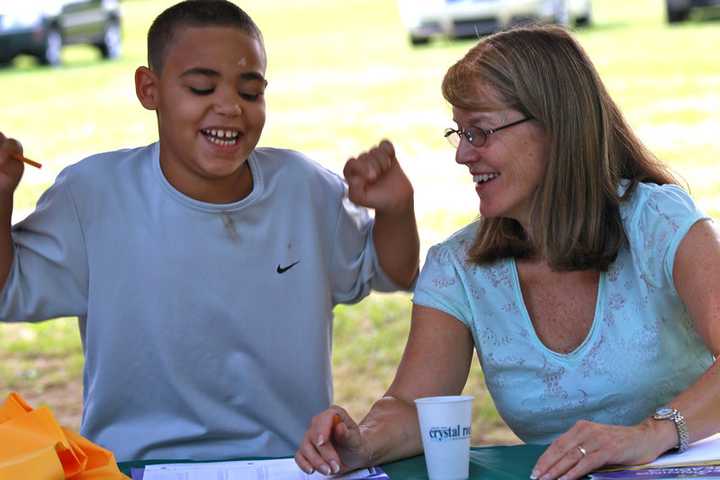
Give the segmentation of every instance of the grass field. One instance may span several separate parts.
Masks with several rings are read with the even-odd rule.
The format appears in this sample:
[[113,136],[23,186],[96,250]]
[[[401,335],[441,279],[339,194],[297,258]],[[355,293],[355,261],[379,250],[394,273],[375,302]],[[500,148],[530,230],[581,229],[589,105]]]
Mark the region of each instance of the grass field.
[[[477,201],[468,174],[453,163],[453,153],[441,137],[442,129],[450,124],[450,114],[438,91],[443,72],[473,44],[469,41],[438,41],[425,48],[410,49],[392,0],[254,0],[241,3],[263,28],[269,57],[268,123],[260,144],[300,149],[338,172],[346,159],[386,137],[391,139],[416,189],[417,211],[424,250],[475,216]],[[698,204],[715,218],[720,218],[720,113],[720,25],[710,12],[675,27],[664,24],[663,0],[594,0],[594,26],[577,34],[595,62],[609,89],[634,128],[651,149],[686,179]],[[171,2],[167,0],[125,0],[122,5],[124,17],[124,55],[117,61],[106,63],[89,47],[70,47],[63,52],[65,66],[55,70],[37,67],[28,57],[17,60],[15,68],[0,70],[0,131],[22,140],[28,157],[44,162],[43,170],[27,169],[15,201],[18,218],[27,213],[61,168],[91,153],[152,142],[156,135],[154,113],[143,110],[135,98],[132,75],[136,66],[144,63],[144,36],[151,19]],[[358,417],[387,388],[402,350],[409,323],[408,295],[374,295],[357,306],[337,308],[334,358],[337,400]],[[75,321],[68,319],[34,326],[0,325],[0,394],[15,388],[36,404],[48,403],[65,423],[77,428],[80,411],[82,354]],[[466,390],[476,395],[474,443],[513,441],[486,394],[479,369],[475,364]]]

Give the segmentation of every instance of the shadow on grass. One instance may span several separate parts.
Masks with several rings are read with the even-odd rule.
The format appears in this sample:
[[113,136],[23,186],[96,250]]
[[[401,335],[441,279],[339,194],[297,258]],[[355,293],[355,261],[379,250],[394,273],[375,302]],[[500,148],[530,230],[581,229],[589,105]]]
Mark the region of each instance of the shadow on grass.
[[690,20],[692,22],[700,23],[709,22],[715,22],[720,21],[720,6],[711,6],[697,9],[691,13]]
[[20,55],[11,62],[7,64],[0,64],[0,77],[7,75],[30,75],[40,73],[49,74],[75,70],[92,69],[99,67],[112,66],[122,61],[122,58],[111,60],[106,60],[99,57],[96,59],[90,58],[74,59],[70,61],[65,61],[60,65],[55,67],[44,65],[40,63],[30,55]]

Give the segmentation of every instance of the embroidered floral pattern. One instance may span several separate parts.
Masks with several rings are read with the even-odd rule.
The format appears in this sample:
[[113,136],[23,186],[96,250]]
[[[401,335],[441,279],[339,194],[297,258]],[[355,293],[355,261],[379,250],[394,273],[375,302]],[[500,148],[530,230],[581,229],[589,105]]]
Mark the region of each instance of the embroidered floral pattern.
[[614,293],[609,295],[607,303],[611,310],[619,310],[623,308],[626,302],[624,295],[618,293]]
[[511,337],[506,335],[499,338],[491,328],[487,328],[482,331],[481,338],[483,342],[495,347],[505,346],[509,345],[512,341]]
[[487,277],[493,287],[497,288],[500,287],[504,287],[508,288],[512,286],[512,279],[509,262],[500,262],[488,267],[484,273]]
[[592,346],[589,350],[587,356],[580,361],[580,373],[583,378],[589,378],[594,375],[606,373],[606,366],[604,361],[605,360],[599,357],[605,343],[605,337],[601,336]]
[[450,287],[456,284],[456,279],[454,278],[436,278],[431,281],[436,288],[443,289]]
[[470,288],[470,292],[471,296],[474,300],[481,300],[482,298],[485,294],[485,289],[476,285],[472,285]]
[[514,314],[518,314],[520,313],[520,309],[517,304],[516,302],[511,302],[506,304],[501,307],[501,310],[507,313]]

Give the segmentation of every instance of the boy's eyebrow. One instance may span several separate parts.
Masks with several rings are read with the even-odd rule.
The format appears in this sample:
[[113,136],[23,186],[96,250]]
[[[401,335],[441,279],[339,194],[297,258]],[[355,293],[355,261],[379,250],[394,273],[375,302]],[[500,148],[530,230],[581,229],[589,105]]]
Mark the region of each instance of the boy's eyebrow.
[[259,73],[255,72],[245,72],[240,75],[241,79],[246,80],[254,80],[263,82],[267,83],[267,81],[263,75]]
[[183,77],[193,75],[202,75],[204,76],[217,77],[221,74],[217,71],[212,69],[200,67],[193,67],[183,72],[180,76]]
[[[199,67],[193,67],[183,72],[180,76],[182,77],[194,75],[201,75],[211,77],[217,77],[221,76],[220,72],[209,68]],[[257,81],[266,82],[265,77],[261,74],[257,72],[245,72],[240,74],[240,78],[244,80],[253,80]]]

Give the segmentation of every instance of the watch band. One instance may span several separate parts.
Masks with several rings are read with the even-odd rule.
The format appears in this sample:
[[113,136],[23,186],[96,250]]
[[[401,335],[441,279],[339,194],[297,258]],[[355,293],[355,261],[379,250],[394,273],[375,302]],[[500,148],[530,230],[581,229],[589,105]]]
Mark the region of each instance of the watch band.
[[658,420],[669,420],[673,422],[677,432],[678,440],[678,444],[676,448],[677,452],[684,452],[689,447],[689,434],[686,421],[677,409],[669,407],[663,407],[656,410],[655,414],[653,415],[653,419]]
[[677,448],[678,452],[683,452],[688,449],[689,445],[689,434],[686,422],[684,418],[677,409],[674,409],[674,414],[672,419],[675,424],[677,430],[678,438],[678,446]]

